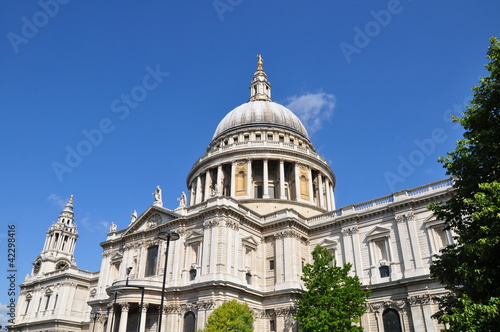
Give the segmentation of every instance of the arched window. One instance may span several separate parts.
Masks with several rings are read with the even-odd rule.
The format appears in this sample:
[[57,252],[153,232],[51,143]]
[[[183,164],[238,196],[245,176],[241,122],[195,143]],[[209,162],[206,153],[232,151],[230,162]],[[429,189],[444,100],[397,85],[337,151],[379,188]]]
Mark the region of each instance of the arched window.
[[195,315],[191,310],[184,315],[184,332],[196,332],[196,322]]
[[399,314],[398,314],[396,310],[392,309],[387,309],[383,312],[382,319],[383,317],[384,332],[402,332]]

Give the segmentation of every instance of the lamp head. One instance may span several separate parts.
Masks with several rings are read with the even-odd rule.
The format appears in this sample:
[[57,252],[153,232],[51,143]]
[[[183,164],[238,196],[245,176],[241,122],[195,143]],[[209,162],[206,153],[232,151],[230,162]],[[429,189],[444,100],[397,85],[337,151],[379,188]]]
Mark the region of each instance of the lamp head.
[[179,239],[180,237],[181,236],[177,233],[169,230],[164,230],[166,231],[160,231],[157,236],[158,239],[165,240],[175,241]]

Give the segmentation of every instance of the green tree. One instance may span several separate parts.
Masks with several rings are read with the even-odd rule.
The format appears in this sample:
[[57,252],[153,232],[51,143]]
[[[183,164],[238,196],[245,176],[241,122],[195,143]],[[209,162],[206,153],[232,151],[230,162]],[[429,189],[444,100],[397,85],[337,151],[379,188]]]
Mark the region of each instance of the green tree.
[[300,330],[306,332],[337,331],[363,331],[362,327],[356,325],[366,310],[366,300],[370,292],[363,289],[358,277],[348,275],[352,264],[347,264],[343,267],[336,266],[334,258],[327,249],[317,245],[312,253],[314,264],[305,264],[302,279],[307,290],[303,294],[297,305],[297,312],[295,317],[300,326]]
[[228,302],[224,302],[221,306],[216,309],[209,315],[207,324],[203,332],[223,332],[227,331],[248,332],[253,332],[253,324],[254,319],[252,311],[246,303],[241,303],[235,300],[232,300]]
[[454,117],[454,121],[459,122],[465,129],[464,138],[457,142],[455,150],[445,158],[440,158],[449,175],[453,175],[455,179],[455,196],[446,202],[430,206],[440,220],[444,220],[448,228],[456,232],[456,243],[441,250],[441,254],[433,263],[431,267],[432,276],[442,282],[451,293],[440,300],[440,309],[433,317],[442,323],[447,323],[450,331],[498,331],[500,324],[500,182],[500,46],[497,38],[491,37],[487,57],[491,61],[486,64],[489,75],[481,80],[478,86],[473,87],[474,95],[462,118]]

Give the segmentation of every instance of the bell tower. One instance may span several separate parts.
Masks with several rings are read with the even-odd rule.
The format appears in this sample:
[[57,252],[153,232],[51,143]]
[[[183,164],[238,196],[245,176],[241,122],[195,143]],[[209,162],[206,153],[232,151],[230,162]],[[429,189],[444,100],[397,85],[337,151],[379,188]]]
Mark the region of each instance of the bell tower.
[[52,224],[46,234],[46,238],[44,246],[40,256],[35,260],[34,265],[33,273],[36,274],[41,271],[44,272],[51,272],[55,270],[62,270],[72,266],[76,266],[74,259],[74,252],[78,235],[77,227],[74,221],[73,204],[73,195],[71,195],[68,202],[60,214],[57,221]]

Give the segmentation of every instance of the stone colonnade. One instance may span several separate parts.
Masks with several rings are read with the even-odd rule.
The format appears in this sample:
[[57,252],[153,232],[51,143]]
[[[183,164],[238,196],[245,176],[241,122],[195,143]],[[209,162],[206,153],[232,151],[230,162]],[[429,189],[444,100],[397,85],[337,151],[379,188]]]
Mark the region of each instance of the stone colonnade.
[[297,162],[271,159],[243,159],[209,168],[191,180],[190,187],[190,205],[198,204],[212,197],[221,195],[245,199],[274,199],[289,200],[312,204],[316,206],[330,211],[335,209],[332,179],[322,172],[309,166]]

